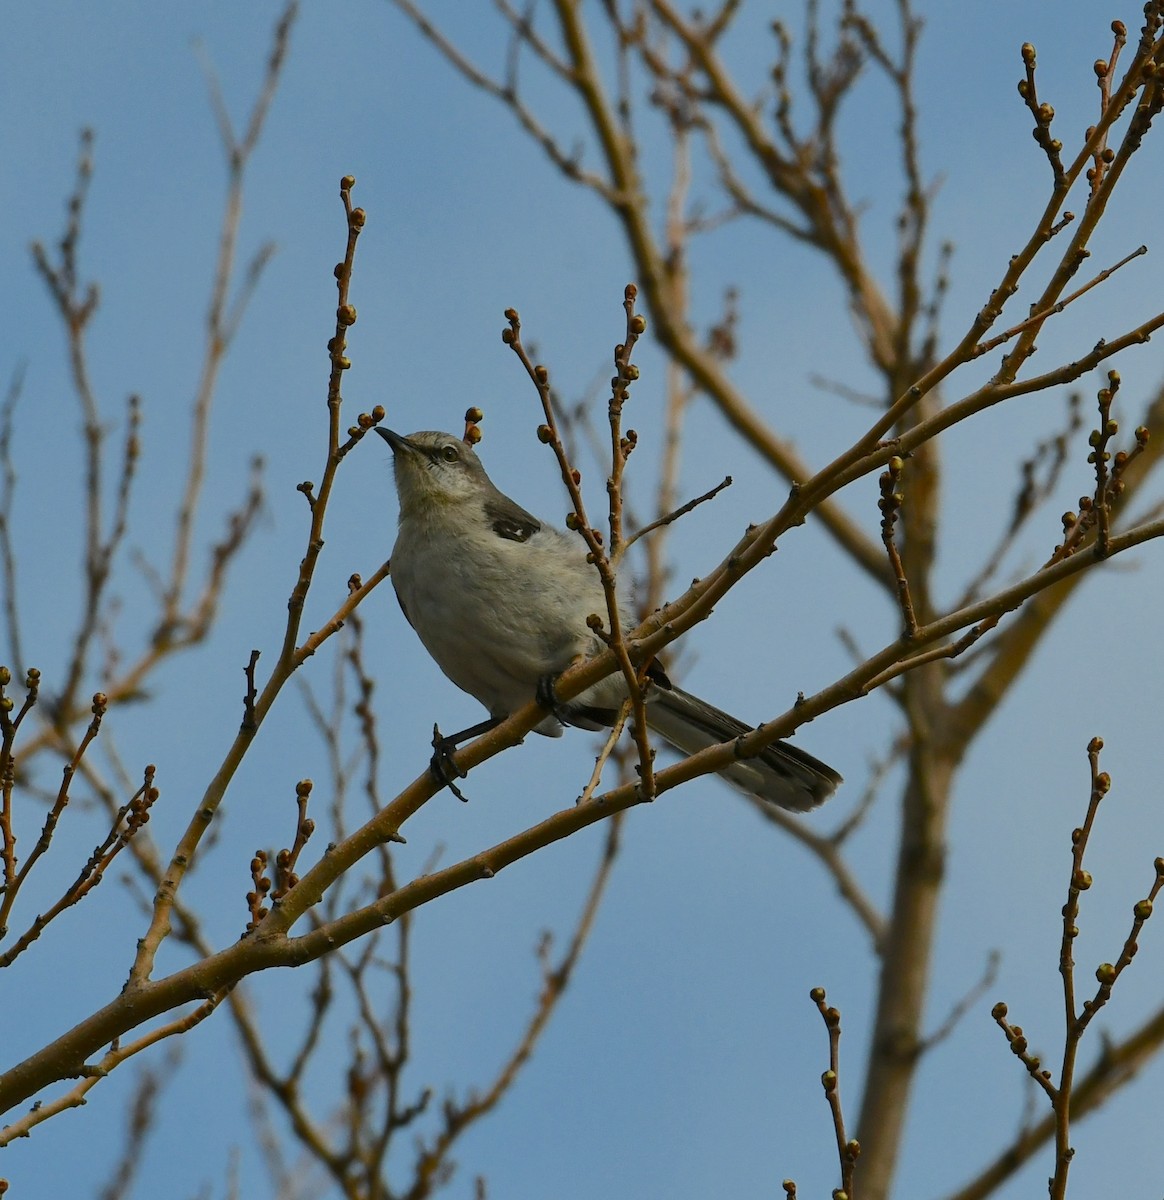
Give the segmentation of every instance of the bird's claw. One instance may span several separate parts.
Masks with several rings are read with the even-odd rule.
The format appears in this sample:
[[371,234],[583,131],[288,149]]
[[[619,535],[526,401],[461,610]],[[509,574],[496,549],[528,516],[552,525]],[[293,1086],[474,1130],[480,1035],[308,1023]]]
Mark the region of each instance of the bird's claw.
[[561,703],[556,696],[555,687],[556,681],[559,675],[548,673],[539,678],[536,686],[535,697],[539,705],[550,712],[564,725],[569,724],[569,716],[566,706]]
[[446,737],[441,734],[438,725],[434,724],[432,741],[433,753],[429,766],[431,774],[441,786],[446,786],[461,802],[468,802],[468,797],[463,794],[454,780],[467,778],[467,772],[456,764],[453,754],[457,744],[455,739]]

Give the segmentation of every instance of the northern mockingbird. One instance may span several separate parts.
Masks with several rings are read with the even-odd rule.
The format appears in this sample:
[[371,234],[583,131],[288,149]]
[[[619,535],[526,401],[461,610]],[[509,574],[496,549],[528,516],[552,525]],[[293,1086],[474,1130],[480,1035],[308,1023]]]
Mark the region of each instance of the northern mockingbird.
[[[436,744],[433,771],[448,783],[440,765],[441,751],[496,724],[534,698],[553,697],[548,683],[578,659],[595,655],[605,647],[587,624],[588,615],[608,612],[601,581],[581,539],[538,520],[496,488],[470,444],[445,432],[418,432],[406,437],[378,426],[377,431],[392,447],[400,510],[398,534],[391,556],[391,579],[405,616],[445,675],[486,707],[491,719]],[[744,791],[792,811],[808,811],[828,799],[842,779],[838,773],[795,746],[776,741],[754,757],[733,762],[719,773]],[[739,737],[751,727],[673,685],[656,666],[651,673],[646,708],[649,727],[684,755]],[[625,678],[616,672],[565,704],[557,703],[535,729],[544,735],[561,736],[564,723],[592,730],[612,726],[626,694]]]

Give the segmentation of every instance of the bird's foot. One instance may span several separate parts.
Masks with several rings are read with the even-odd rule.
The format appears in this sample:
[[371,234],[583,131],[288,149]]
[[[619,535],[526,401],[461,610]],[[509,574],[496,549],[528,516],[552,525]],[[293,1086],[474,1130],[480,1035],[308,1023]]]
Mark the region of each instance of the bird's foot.
[[432,741],[433,753],[429,766],[430,772],[439,784],[447,787],[461,802],[467,802],[469,798],[461,792],[455,781],[467,777],[467,772],[457,765],[453,756],[458,740],[456,736],[447,737],[441,734],[438,724],[434,724]]
[[540,706],[553,714],[561,724],[566,725],[570,724],[568,707],[558,700],[555,690],[555,685],[560,673],[555,674],[547,673],[539,678],[535,692],[535,699]]

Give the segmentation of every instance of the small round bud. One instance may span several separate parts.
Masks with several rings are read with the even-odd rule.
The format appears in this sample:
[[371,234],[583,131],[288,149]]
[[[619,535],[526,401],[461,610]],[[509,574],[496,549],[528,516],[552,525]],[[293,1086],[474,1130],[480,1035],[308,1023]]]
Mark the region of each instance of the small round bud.
[[1153,903],[1151,899],[1146,898],[1137,902],[1134,906],[1134,915],[1137,920],[1144,921],[1151,917],[1153,910]]
[[1110,789],[1111,785],[1111,776],[1106,772],[1102,772],[1095,778],[1095,790],[1102,794],[1106,794]]
[[624,290],[624,299],[629,302],[633,301],[637,298],[638,292],[637,286],[632,282],[627,284]]
[[103,692],[95,692],[92,698],[92,711],[96,714],[104,712],[107,706],[108,700],[107,695]]
[[372,413],[373,421],[380,422],[386,417],[386,409],[382,405],[378,405],[373,408]]
[[357,316],[356,310],[354,306],[350,304],[342,304],[337,309],[337,319],[338,323],[344,326],[351,326],[356,322]]
[[465,411],[465,421],[471,423],[478,423],[484,419],[484,414],[482,409],[476,406],[472,406]]
[[1093,70],[1098,78],[1102,78],[1108,73],[1108,62],[1102,58],[1097,58],[1093,64]]
[[830,1069],[822,1073],[821,1080],[822,1085],[825,1091],[830,1093],[835,1090],[837,1083],[837,1076],[835,1072]]
[[336,279],[342,279],[346,270],[346,265],[342,262],[336,264],[333,270],[333,274]]
[[306,797],[310,795],[313,788],[313,783],[311,779],[303,779],[296,784],[296,795],[300,797]]
[[1089,754],[1097,754],[1103,749],[1104,743],[1101,737],[1095,736],[1089,743],[1087,747]]
[[630,321],[630,331],[637,336],[641,336],[646,331],[647,325],[646,318],[640,314],[635,314]]
[[1114,983],[1116,976],[1116,970],[1112,963],[1104,962],[1096,970],[1096,978],[1101,985],[1109,986]]
[[537,429],[537,436],[539,441],[543,444],[550,444],[553,439],[553,432],[550,426],[546,424],[540,424]]
[[1008,1006],[1003,1002],[998,1002],[993,1007],[991,1011],[992,1018],[997,1021],[1003,1019],[1007,1016]]
[[363,227],[366,222],[366,212],[361,208],[352,209],[349,219],[352,226],[358,229]]
[[513,344],[516,336],[513,329],[509,327],[507,327],[502,330],[502,339],[504,344],[509,345]]
[[518,321],[518,315],[517,310],[511,307],[505,309],[503,314],[508,321],[513,322]]
[[0,697],[0,710],[7,712],[11,712],[14,706],[12,698],[8,696]]
[[900,456],[894,455],[888,461],[887,466],[891,475],[898,475],[904,470],[904,461]]
[[548,368],[543,365],[539,364],[534,366],[534,375],[537,383],[544,385],[548,384],[549,378]]
[[1039,105],[1038,115],[1040,122],[1046,125],[1050,124],[1054,117],[1055,113],[1053,106],[1045,102]]
[[858,1158],[861,1152],[861,1147],[859,1142],[855,1139],[850,1139],[847,1143],[845,1149],[847,1155],[850,1159],[854,1159]]
[[347,174],[342,177],[340,184],[341,192],[350,191],[356,185],[356,180],[354,176],[350,174]]
[[826,997],[826,993],[823,987],[818,986],[810,989],[810,999],[818,1005],[823,1003]]
[[1087,891],[1092,885],[1093,880],[1090,872],[1083,869],[1078,869],[1073,873],[1072,886],[1079,891]]
[[0,666],[0,686],[7,686],[11,681],[11,670],[6,666]]
[[582,524],[576,512],[571,512],[566,515],[565,522],[567,529],[574,531],[578,530]]

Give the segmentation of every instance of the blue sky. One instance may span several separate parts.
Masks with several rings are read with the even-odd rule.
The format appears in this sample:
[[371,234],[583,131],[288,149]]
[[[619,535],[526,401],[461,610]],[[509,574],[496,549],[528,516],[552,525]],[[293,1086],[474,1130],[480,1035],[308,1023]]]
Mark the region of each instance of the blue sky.
[[[163,797],[151,826],[163,847],[180,831],[238,722],[243,664],[252,646],[273,658],[307,523],[297,483],[322,471],[333,267],[344,242],[337,179],[350,170],[369,220],[358,250],[346,399],[349,416],[383,403],[395,429],[457,428],[468,403],[486,409],[483,457],[496,482],[530,510],[558,520],[566,508],[550,457],[535,443],[536,397],[498,335],[512,304],[565,395],[578,396],[606,372],[630,269],[615,223],[594,199],[557,177],[499,107],[458,80],[387,2],[362,0],[342,6],[305,5],[248,187],[240,244],[244,258],[269,239],[278,246],[221,377],[200,545],[216,538],[257,451],[267,460],[268,508],[230,583],[214,643],[167,666],[150,685],[156,704],[111,714],[107,731],[128,763],[157,762]],[[567,998],[508,1102],[461,1143],[451,1196],[468,1197],[479,1173],[496,1196],[774,1196],[787,1175],[810,1197],[836,1186],[830,1125],[818,1082],[827,1044],[807,991],[821,983],[844,1012],[849,1114],[854,1120],[875,967],[862,935],[816,866],[713,779],[630,815],[610,892]],[[26,247],[58,236],[81,126],[96,130],[96,161],[81,262],[103,296],[90,336],[91,372],[115,434],[130,391],[144,398],[143,458],[129,545],[167,553],[225,179],[200,59],[212,62],[236,122],[254,94],[278,4],[94,5],[50,1],[9,10],[0,70],[0,382],[25,364],[13,450],[21,476],[16,521],[25,650],[49,680],[63,662],[78,607],[79,424],[55,319]],[[968,761],[959,785],[929,1021],[934,1025],[979,976],[990,948],[1004,949],[999,982],[923,1066],[900,1172],[901,1196],[943,1196],[1008,1141],[1023,1112],[1023,1078],[988,1014],[999,997],[1042,1049],[1058,1045],[1057,931],[1073,827],[1087,802],[1086,741],[1101,732],[1117,788],[1100,821],[1078,955],[1082,964],[1114,958],[1164,841],[1160,803],[1159,555],[1148,549],[1085,585]],[[934,235],[956,243],[946,333],[959,332],[1032,226],[1048,174],[1015,90],[1021,41],[1037,43],[1042,83],[1070,137],[1094,117],[1093,60],[1109,48],[1112,16],[1134,24],[1140,8],[1030,2],[930,6],[920,69],[923,164],[940,181]],[[488,1078],[530,1011],[539,985],[533,950],[541,928],[569,929],[602,843],[596,829],[431,906],[416,918],[413,1084],[460,1089]],[[837,284],[811,253],[735,225],[711,236],[696,250],[697,317],[714,315],[726,284],[740,286],[742,352],[733,375],[814,464],[830,460],[869,418],[810,384],[814,373],[869,386]],[[771,716],[848,668],[839,626],[872,649],[895,635],[896,615],[812,528],[799,531],[688,640],[686,685],[743,716]],[[228,1146],[239,1145],[242,1196],[266,1195],[231,1033],[223,1013],[190,1035],[143,1162],[139,1195],[223,1195]],[[112,878],[3,980],[8,1060],[115,995],[142,924],[131,896]],[[325,754],[289,690],[228,796],[219,839],[189,883],[219,945],[239,934],[252,849],[289,839],[294,780],[325,777]],[[556,743],[541,738],[473,773],[469,806],[439,796],[410,828],[402,874],[496,842],[573,800],[595,751],[581,732]],[[1015,465],[1062,411],[1058,395],[992,414],[946,439],[948,545],[938,577],[948,599],[1010,505]],[[456,729],[481,715],[430,663],[384,587],[364,609],[386,752],[380,791],[387,797],[423,769],[432,722]],[[714,566],[733,531],[774,511],[784,492],[704,404],[692,411],[681,489],[692,496],[732,473],[736,486],[678,527],[672,540],[678,581]],[[367,575],[389,554],[396,522],[386,446],[370,438],[341,471],[306,627],[329,616],[353,570]],[[47,1123],[0,1159],[16,1195],[87,1195],[116,1146],[132,1070],[97,1087],[88,1106]],[[1155,1194],[1160,1065],[1076,1132],[1075,1194],[1094,1195],[1122,1174],[1127,1196]],[[864,220],[872,263],[890,270],[897,189],[884,87],[871,78],[842,128],[847,179],[870,203]],[[1160,305],[1154,252],[1083,302],[1042,342],[1039,368],[1141,321]],[[845,773],[848,784],[818,828],[849,811],[893,729],[890,705],[874,696],[803,729],[800,742]],[[1093,252],[1100,266],[1157,232],[1161,149],[1150,140]],[[1164,947],[1152,926],[1104,1021],[1116,1035],[1146,1016],[1164,989]],[[857,871],[880,903],[891,884],[895,779],[852,846]],[[430,9],[485,66],[500,63],[504,48],[491,12],[445,0]],[[294,978],[257,980],[252,991],[276,1041],[289,1043],[303,1007]],[[1164,375],[1157,346],[1120,357],[1129,420]],[[646,347],[634,421],[647,432],[660,411],[660,358]],[[140,577],[125,565],[119,630],[130,646],[149,606]],[[579,115],[533,74],[533,96],[567,143]],[[95,840],[82,812],[60,833],[62,877]],[[733,52],[756,86],[764,77],[766,42],[740,36]],[[1050,1159],[1044,1155],[998,1195],[1041,1194]],[[1055,541],[1055,507],[1014,564],[1032,565]],[[875,484],[844,497],[850,513],[876,532]],[[338,1084],[318,1069],[313,1098],[324,1111]],[[1089,485],[1081,452],[1060,507]],[[330,652],[308,666],[313,687],[328,687]]]

